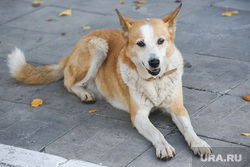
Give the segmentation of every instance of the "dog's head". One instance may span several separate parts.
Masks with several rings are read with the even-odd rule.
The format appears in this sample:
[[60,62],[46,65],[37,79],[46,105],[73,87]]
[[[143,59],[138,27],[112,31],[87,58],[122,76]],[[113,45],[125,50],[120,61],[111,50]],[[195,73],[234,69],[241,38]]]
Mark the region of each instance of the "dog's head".
[[116,11],[119,17],[120,22],[121,32],[125,39],[128,47],[126,55],[130,58],[135,65],[139,73],[143,76],[151,76],[156,77],[162,73],[166,72],[167,68],[167,63],[164,59],[172,55],[174,51],[175,46],[173,40],[175,36],[176,24],[177,17],[179,12],[181,8],[181,5],[171,13],[162,19],[147,19],[143,20],[135,21],[123,15],[117,10]]

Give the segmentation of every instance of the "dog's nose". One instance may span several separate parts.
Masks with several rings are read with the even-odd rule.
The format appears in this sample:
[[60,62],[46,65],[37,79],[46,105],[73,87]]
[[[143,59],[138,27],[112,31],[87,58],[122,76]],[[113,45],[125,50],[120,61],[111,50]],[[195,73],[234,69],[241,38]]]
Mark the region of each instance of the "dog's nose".
[[160,63],[159,59],[150,59],[152,60],[148,60],[150,61],[148,62],[151,67],[156,68],[158,67]]

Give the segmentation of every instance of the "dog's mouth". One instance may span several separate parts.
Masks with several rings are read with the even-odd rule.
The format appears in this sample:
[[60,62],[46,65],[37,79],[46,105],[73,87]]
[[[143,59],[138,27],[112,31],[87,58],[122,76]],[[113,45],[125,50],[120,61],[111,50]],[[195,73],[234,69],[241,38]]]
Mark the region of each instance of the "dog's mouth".
[[158,69],[150,70],[147,69],[149,74],[150,74],[154,76],[158,75],[160,73],[161,69],[159,67]]

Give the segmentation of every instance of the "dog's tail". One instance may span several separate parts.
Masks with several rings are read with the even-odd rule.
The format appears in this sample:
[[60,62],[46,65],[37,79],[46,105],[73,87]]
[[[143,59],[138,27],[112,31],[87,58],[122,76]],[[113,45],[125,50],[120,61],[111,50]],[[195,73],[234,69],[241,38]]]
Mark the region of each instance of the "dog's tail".
[[8,57],[8,64],[11,75],[17,80],[26,84],[33,84],[35,85],[40,84],[44,84],[49,83],[62,79],[64,75],[63,74],[65,63],[64,59],[57,64],[46,65],[38,66],[34,66],[26,62],[25,55],[20,49],[16,48],[15,49]]

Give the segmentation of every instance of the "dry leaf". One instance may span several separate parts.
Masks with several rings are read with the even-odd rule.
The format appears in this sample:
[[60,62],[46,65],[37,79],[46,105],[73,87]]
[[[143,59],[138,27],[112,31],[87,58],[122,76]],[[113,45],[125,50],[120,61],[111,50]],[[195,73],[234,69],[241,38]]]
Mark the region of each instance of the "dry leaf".
[[66,35],[66,32],[62,32],[61,34],[62,36]]
[[240,13],[237,11],[232,11],[230,12],[234,15],[238,15]]
[[237,11],[228,11],[226,7],[226,12],[221,14],[223,15],[221,16],[227,16],[238,15],[240,13]]
[[119,1],[118,4],[124,4],[124,2],[123,1]]
[[70,16],[72,14],[72,10],[71,9],[67,9],[69,10],[66,10],[60,13],[58,16]]
[[90,110],[89,113],[94,113],[98,111],[97,109],[92,109],[94,110]]
[[141,4],[147,4],[147,1],[134,1],[134,3]]
[[180,3],[182,1],[180,0],[175,0],[176,3]]
[[221,14],[223,15],[221,16],[232,16],[232,13],[230,12],[226,12]]
[[48,18],[48,19],[45,20],[47,21],[52,21],[53,19],[52,18]]
[[250,101],[250,94],[248,95],[243,96],[243,99],[247,101]]
[[13,56],[13,54],[8,54],[8,56],[9,58]]
[[45,2],[41,1],[33,1],[32,4],[33,7],[38,7]]
[[142,7],[144,5],[142,4],[136,4],[137,7]]
[[82,29],[87,30],[91,29],[91,27],[89,26],[85,26],[83,27],[82,28]]
[[246,136],[250,136],[250,133],[242,133],[242,135]]
[[31,103],[32,108],[33,107],[37,107],[43,104],[43,100],[41,99],[34,99]]

